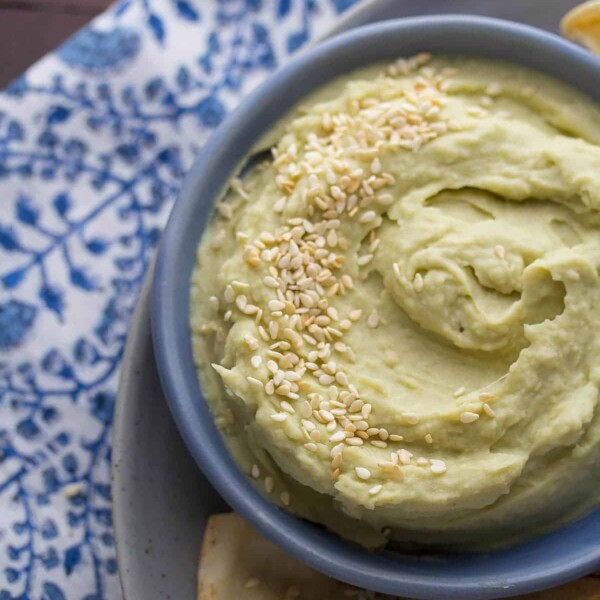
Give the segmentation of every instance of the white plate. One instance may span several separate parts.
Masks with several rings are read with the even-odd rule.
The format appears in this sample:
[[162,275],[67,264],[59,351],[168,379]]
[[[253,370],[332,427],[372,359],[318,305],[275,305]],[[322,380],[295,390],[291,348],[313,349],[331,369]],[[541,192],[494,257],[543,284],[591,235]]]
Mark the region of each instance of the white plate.
[[[130,330],[122,367],[113,438],[113,509],[118,560],[122,587],[126,600],[191,600],[195,598],[197,563],[204,526],[209,515],[228,508],[202,475],[188,454],[166,407],[155,367],[150,334],[149,299],[151,271],[147,276]],[[331,31],[330,35],[367,23],[393,18],[423,14],[450,13],[481,14],[514,20],[551,30],[556,30],[561,17],[580,0],[368,0],[346,13]]]

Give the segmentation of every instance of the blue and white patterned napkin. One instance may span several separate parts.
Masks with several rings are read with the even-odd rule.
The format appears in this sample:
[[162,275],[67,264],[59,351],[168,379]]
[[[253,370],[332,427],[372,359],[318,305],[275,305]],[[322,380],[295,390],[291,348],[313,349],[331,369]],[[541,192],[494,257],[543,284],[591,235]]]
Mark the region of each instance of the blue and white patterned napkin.
[[0,97],[0,600],[100,600],[120,598],[111,519],[110,474],[110,438],[118,372],[129,323],[144,274],[183,178],[204,140],[239,99],[293,52],[324,29],[355,0],[124,0],[14,82]]

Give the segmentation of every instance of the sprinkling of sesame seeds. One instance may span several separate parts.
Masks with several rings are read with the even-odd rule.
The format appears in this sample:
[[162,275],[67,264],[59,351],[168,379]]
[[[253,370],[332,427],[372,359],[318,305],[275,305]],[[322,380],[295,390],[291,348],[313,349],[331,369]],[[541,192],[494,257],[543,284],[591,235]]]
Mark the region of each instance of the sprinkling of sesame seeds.
[[489,418],[494,418],[496,415],[495,411],[492,408],[488,403],[484,403],[483,405],[483,409],[487,416],[491,417]]
[[505,250],[504,246],[500,245],[496,245],[494,249],[495,254],[498,258],[503,259],[505,256]]
[[453,396],[456,398],[459,397],[464,394],[466,390],[465,387],[460,387],[453,392]]
[[466,411],[462,413],[461,412],[460,419],[461,422],[466,424],[474,422],[478,420],[479,418],[479,414],[473,412],[467,411]]
[[361,467],[355,467],[355,471],[357,476],[361,479],[366,480],[370,479],[371,475],[371,473],[367,468]]
[[245,582],[244,587],[247,589],[251,589],[256,587],[260,585],[260,581],[259,579],[255,577],[251,577]]
[[431,459],[430,462],[430,471],[435,474],[442,474],[446,472],[447,470],[446,464],[443,460],[435,459]]
[[416,292],[421,292],[424,286],[424,281],[422,276],[420,273],[416,273],[413,280],[413,286]]
[[369,489],[369,494],[371,495],[375,495],[379,493],[382,489],[384,487],[380,484],[377,484]]

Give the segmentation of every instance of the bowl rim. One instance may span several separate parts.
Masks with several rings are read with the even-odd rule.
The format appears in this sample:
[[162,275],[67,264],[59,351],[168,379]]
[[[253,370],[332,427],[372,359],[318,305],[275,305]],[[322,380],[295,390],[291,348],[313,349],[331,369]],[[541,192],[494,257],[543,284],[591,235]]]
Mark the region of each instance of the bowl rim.
[[[550,534],[510,548],[479,555],[448,555],[444,560],[402,555],[401,561],[369,553],[278,508],[255,489],[229,455],[214,424],[196,378],[189,332],[189,285],[196,247],[212,208],[231,175],[266,129],[256,124],[271,126],[294,105],[286,100],[295,95],[295,101],[337,75],[338,63],[357,59],[355,67],[387,60],[372,42],[406,37],[426,51],[449,46],[446,40],[469,36],[467,43],[482,43],[474,54],[495,58],[500,50],[488,47],[494,42],[508,53],[519,48],[524,55],[508,61],[538,69],[583,91],[600,101],[600,60],[559,37],[533,27],[485,17],[455,15],[404,18],[358,27],[302,52],[250,93],[207,141],[186,180],[165,229],[158,253],[152,288],[151,326],[158,371],[170,410],[190,452],[209,480],[229,504],[276,544],[314,568],[343,581],[385,593],[427,599],[490,599],[541,590],[581,576],[600,567],[600,510]],[[290,91],[298,80],[310,85],[301,92]],[[489,570],[494,563],[513,569],[507,572]],[[411,50],[399,49],[395,55],[413,54]],[[361,59],[348,58],[360,49]],[[524,570],[524,562],[534,563]],[[196,239],[192,247],[189,236]]]

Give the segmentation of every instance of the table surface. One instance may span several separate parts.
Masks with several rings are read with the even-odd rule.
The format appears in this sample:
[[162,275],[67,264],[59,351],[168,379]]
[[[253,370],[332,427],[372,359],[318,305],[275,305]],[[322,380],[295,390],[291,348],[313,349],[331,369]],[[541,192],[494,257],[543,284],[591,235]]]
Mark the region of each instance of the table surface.
[[59,45],[66,39],[109,5],[112,0],[0,0],[0,70],[0,89],[5,86],[34,62]]

